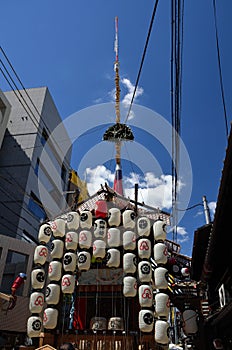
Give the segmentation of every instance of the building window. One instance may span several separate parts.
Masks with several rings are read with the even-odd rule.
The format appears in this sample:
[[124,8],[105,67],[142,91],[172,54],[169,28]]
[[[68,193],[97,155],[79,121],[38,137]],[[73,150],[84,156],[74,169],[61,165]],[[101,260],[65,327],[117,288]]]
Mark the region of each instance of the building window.
[[[9,250],[7,255],[6,262],[4,269],[1,287],[0,290],[4,293],[11,294],[11,288],[12,284],[17,276],[21,273],[26,273],[27,269],[28,261],[28,255],[26,255],[13,251]],[[22,295],[23,289],[23,287],[20,287],[17,292],[17,295]]]
[[42,133],[41,137],[41,141],[42,145],[46,145],[45,144],[49,137],[47,132],[45,128],[44,127]]
[[37,158],[36,166],[35,167],[34,171],[37,176],[38,176],[38,174],[40,162],[39,158]]
[[47,216],[42,204],[35,194],[32,191],[31,194],[29,201],[28,208],[40,221],[44,221],[45,220]]
[[64,165],[62,165],[61,170],[61,177],[64,183],[66,182],[67,171]]

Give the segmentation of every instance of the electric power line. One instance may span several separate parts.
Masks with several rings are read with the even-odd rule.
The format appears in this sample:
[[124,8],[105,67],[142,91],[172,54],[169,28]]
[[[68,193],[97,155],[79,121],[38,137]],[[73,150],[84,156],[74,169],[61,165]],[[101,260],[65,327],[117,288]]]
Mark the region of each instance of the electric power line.
[[217,56],[218,65],[220,82],[220,87],[222,100],[224,115],[225,124],[226,134],[227,138],[229,133],[228,128],[228,120],[227,115],[225,98],[223,82],[222,73],[221,60],[220,55],[220,51],[218,34],[217,15],[216,8],[216,4],[215,0],[213,0],[214,19],[215,29],[216,42]]
[[153,11],[151,19],[147,36],[146,41],[144,48],[142,57],[138,73],[134,89],[128,112],[125,121],[125,125],[129,117],[133,103],[138,85],[144,61],[148,45],[153,24],[157,8],[158,2],[158,0],[156,0]]

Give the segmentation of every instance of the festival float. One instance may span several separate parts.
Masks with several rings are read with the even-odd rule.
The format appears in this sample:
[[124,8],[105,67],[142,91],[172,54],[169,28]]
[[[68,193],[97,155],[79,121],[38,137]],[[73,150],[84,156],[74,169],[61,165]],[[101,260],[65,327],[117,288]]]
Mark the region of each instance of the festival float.
[[[189,278],[190,259],[179,254],[180,246],[176,243],[167,239],[166,226],[170,225],[170,214],[138,202],[138,187],[135,183],[135,198],[126,198],[123,194],[121,156],[121,143],[132,142],[134,138],[133,132],[128,125],[120,123],[120,99],[118,45],[118,18],[115,22],[116,33],[115,42],[115,73],[116,95],[115,103],[116,123],[108,128],[103,135],[103,140],[115,143],[116,156],[115,154],[116,167],[114,185],[113,189],[104,184],[98,192],[83,202],[76,203],[68,210],[52,220],[42,223],[39,229],[38,236],[39,243],[34,252],[34,264],[31,273],[31,292],[29,305],[30,313],[27,324],[27,333],[30,338],[37,338],[39,346],[47,344],[57,347],[65,341],[74,342],[78,349],[148,349],[169,349],[169,340],[173,338],[175,303],[182,309],[187,334],[192,334],[197,331],[196,313],[192,310],[183,308],[184,302],[177,303],[180,286],[175,289],[176,279],[182,281]],[[184,293],[180,293],[183,300]]]

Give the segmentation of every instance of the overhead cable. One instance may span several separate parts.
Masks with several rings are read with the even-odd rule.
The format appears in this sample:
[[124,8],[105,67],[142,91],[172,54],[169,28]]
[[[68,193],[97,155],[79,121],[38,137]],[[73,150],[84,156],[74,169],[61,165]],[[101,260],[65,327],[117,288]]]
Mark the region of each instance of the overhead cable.
[[125,124],[126,124],[130,114],[133,103],[138,85],[142,69],[146,53],[150,37],[155,16],[157,8],[158,2],[158,0],[156,0],[153,11],[151,19],[147,36],[146,41],[144,48],[142,57],[140,65],[139,70],[136,81],[132,97],[129,107],[129,109],[125,120]]
[[227,138],[229,134],[228,125],[228,120],[227,115],[225,98],[223,82],[222,71],[220,53],[219,41],[218,34],[217,16],[216,7],[216,1],[214,0],[213,1],[214,18],[215,30],[216,41],[217,57],[218,64],[220,83],[220,87],[222,100],[224,115],[225,124],[226,134]]

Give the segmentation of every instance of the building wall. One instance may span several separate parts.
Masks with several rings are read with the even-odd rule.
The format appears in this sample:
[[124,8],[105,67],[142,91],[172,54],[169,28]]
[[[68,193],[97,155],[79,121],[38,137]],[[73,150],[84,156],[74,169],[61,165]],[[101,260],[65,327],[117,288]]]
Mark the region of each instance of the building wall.
[[9,102],[2,91],[0,89],[0,149],[2,144],[2,143],[5,133],[7,125],[9,118],[11,107]]
[[[29,313],[28,307],[30,288],[30,274],[33,264],[33,255],[41,220],[50,215],[56,216],[67,207],[64,193],[67,188],[72,147],[69,138],[53,100],[47,87],[28,89],[27,92],[34,104],[32,104],[25,92],[21,91],[29,106],[30,110],[26,107],[27,111],[22,107],[22,98],[20,102],[12,91],[4,93],[11,106],[11,111],[0,150],[0,262],[0,292],[11,294],[11,285],[19,272],[27,272],[28,278],[24,286],[17,291],[18,301],[14,309],[6,314],[0,311],[0,332],[26,332],[26,324]],[[68,150],[67,154],[62,154],[63,145],[64,141]],[[54,131],[58,126],[58,132]]]
[[[72,147],[67,132],[63,126],[62,121],[47,87],[28,89],[27,92],[33,102],[33,105],[23,90],[21,92],[28,104],[25,110],[20,102],[12,91],[4,93],[12,107],[5,137],[0,152],[0,184],[2,199],[1,209],[4,214],[4,220],[0,220],[0,233],[9,235],[14,237],[17,232],[18,237],[27,235],[27,239],[31,236],[36,239],[40,221],[45,219],[46,215],[51,218],[59,214],[66,206],[65,195],[62,194],[67,188],[70,158]],[[62,148],[64,140],[69,146],[68,154],[62,155]],[[54,132],[59,124],[58,132]],[[61,180],[61,174],[63,174],[63,180]],[[54,137],[50,135],[54,133]],[[6,232],[8,226],[8,232]]]

